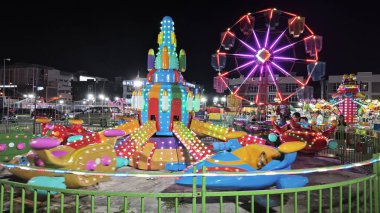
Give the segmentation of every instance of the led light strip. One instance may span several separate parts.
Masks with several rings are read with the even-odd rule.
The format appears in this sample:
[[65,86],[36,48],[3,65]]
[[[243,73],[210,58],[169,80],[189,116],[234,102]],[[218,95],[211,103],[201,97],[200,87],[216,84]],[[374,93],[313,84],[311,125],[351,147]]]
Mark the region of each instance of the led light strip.
[[89,175],[96,176],[121,177],[190,177],[203,176],[207,177],[228,176],[230,177],[247,176],[286,175],[305,174],[321,172],[334,171],[354,168],[372,164],[380,161],[380,156],[378,159],[374,158],[361,162],[343,165],[317,168],[290,170],[266,171],[241,172],[215,173],[189,173],[177,172],[169,173],[165,172],[152,174],[152,173],[114,173],[97,172],[81,171],[50,169],[35,167],[22,166],[13,164],[0,163],[0,166],[2,166],[9,169],[13,169],[17,168],[23,170],[54,173],[61,174]]

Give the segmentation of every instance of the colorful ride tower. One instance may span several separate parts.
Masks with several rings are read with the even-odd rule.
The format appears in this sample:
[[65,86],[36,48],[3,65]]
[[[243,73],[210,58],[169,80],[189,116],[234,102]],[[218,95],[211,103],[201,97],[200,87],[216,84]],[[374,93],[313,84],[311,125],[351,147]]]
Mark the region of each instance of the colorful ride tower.
[[161,23],[161,31],[158,36],[159,49],[155,58],[154,49],[150,49],[148,53],[148,82],[141,90],[136,92],[133,98],[134,102],[134,108],[138,110],[140,123],[144,124],[148,121],[155,121],[157,130],[156,135],[172,136],[173,121],[180,121],[188,127],[192,112],[199,111],[200,105],[199,94],[194,95],[185,84],[184,78],[181,73],[186,71],[186,55],[184,50],[180,50],[179,57],[176,52],[177,42],[174,30],[174,23],[171,17],[165,16]]
[[360,92],[360,85],[356,80],[356,76],[353,74],[347,75],[349,74],[344,74],[346,75],[343,75],[342,83],[338,88],[336,93],[331,96],[334,100],[333,106],[338,105],[340,110],[341,114],[343,114],[345,118],[345,122],[350,123],[356,123],[357,121],[357,108],[358,110],[357,104],[362,105],[359,99],[361,99],[366,98],[364,94]]
[[200,94],[194,94],[188,87],[181,73],[185,72],[186,68],[186,54],[184,50],[180,50],[179,57],[176,51],[177,46],[177,42],[174,30],[174,23],[171,17],[165,16],[161,23],[161,31],[158,35],[158,51],[156,56],[152,48],[148,52],[147,70],[148,68],[147,83],[141,89],[134,92],[132,98],[132,107],[137,110],[139,120],[141,127],[127,139],[116,146],[117,155],[130,159],[131,165],[137,168],[150,170],[165,169],[169,165],[183,165],[191,160],[197,161],[208,155],[211,151],[197,138],[192,133],[188,128],[194,112],[200,111]]

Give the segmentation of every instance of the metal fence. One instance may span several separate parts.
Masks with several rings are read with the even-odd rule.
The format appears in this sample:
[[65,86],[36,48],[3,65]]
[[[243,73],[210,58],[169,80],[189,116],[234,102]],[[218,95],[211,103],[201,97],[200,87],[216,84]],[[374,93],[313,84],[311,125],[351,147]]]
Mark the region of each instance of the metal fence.
[[[327,149],[320,152],[319,151],[319,155],[333,157],[339,160],[341,164],[354,163],[370,159],[376,153],[380,153],[380,138],[377,136],[379,132],[371,132],[374,134],[369,135],[357,134],[353,132],[337,131],[335,134],[335,139],[338,145],[336,149]],[[363,168],[368,171],[372,171],[372,166],[366,166]]]
[[[247,191],[213,191],[205,189],[207,176],[202,176],[202,183],[199,189],[196,185],[196,177],[193,178],[193,185],[188,191],[182,192],[155,193],[145,192],[118,192],[82,189],[62,189],[33,186],[7,179],[0,179],[0,212],[134,212],[244,212],[355,212],[380,212],[380,164],[379,141],[377,137],[338,132],[336,137],[338,142],[338,148],[324,153],[333,155],[343,163],[355,163],[373,158],[377,160],[370,167],[371,174],[366,176],[340,182],[287,189],[274,189]],[[38,190],[48,190],[46,195],[39,194]],[[125,178],[126,184],[135,185]],[[205,167],[202,174],[207,174]]]
[[[7,123],[1,124],[0,125],[0,134],[15,132],[22,130],[26,132],[37,134],[41,133],[41,125],[38,123],[33,123],[33,121],[30,121],[26,122],[18,122],[6,124]],[[82,124],[84,128],[90,131],[100,131],[106,128],[99,125],[94,124],[90,125],[86,124]],[[55,124],[69,125],[69,121],[67,120],[63,120],[65,121],[53,121],[50,123]],[[116,122],[112,122],[107,125],[107,129],[114,126],[118,124]],[[35,127],[33,130],[33,126]]]
[[[379,161],[373,164],[375,173],[371,175],[342,182],[287,189],[275,189],[248,191],[212,191],[206,190],[206,176],[202,177],[201,189],[196,189],[196,177],[193,178],[193,185],[190,192],[172,193],[152,193],[106,192],[95,190],[88,190],[62,189],[42,187],[37,187],[7,180],[0,180],[0,212],[120,212],[157,212],[168,211],[167,204],[171,205],[170,210],[176,212],[237,212],[241,211],[252,212],[365,212],[379,212],[380,170]],[[47,190],[47,196],[40,196],[37,190]],[[209,208],[210,205],[216,203],[218,207]],[[380,153],[374,157],[379,158]],[[204,168],[202,173],[207,173]]]

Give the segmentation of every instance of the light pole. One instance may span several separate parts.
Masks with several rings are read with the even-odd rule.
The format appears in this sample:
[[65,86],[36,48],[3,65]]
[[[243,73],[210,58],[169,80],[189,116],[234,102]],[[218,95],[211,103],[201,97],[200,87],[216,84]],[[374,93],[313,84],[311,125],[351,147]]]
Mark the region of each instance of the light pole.
[[221,99],[222,103],[223,103],[223,107],[226,107],[226,103],[225,105],[226,101],[226,97],[224,95]]
[[99,94],[99,96],[98,96],[101,101],[101,107],[102,105],[101,112],[101,122],[100,122],[102,126],[103,118],[104,120],[104,116],[103,111],[104,113],[104,107],[103,109],[104,105],[104,101],[105,97],[104,94]]
[[[87,95],[89,106],[90,108],[94,100],[96,101],[96,100],[93,94],[91,94],[91,93]],[[87,113],[88,111],[87,115],[88,113],[88,123],[87,121],[88,126],[89,128],[91,124],[90,120],[91,122],[91,116],[90,118],[91,111],[88,110]]]
[[65,113],[64,112],[64,108],[63,103],[64,105],[64,100],[60,99],[62,100],[59,100],[59,105],[61,105],[61,111],[64,115]]
[[[2,115],[2,119],[4,118],[5,110],[5,106],[4,108],[6,99],[5,86],[5,65],[7,60],[8,62],[12,60],[9,58],[4,58],[3,61],[4,62],[3,65],[4,65],[3,70],[3,107],[2,105],[3,110]],[[8,111],[7,115],[9,118],[9,106],[8,108],[7,112]],[[8,123],[8,119],[7,117],[7,121]]]
[[214,106],[215,105],[217,105],[219,100],[219,99],[216,95],[213,99]]
[[34,97],[34,110],[35,114],[34,112],[33,125],[33,134],[36,134],[35,130],[36,131],[35,127],[36,125],[36,120],[37,110],[36,112],[37,104],[37,98],[39,97],[38,95],[38,91],[40,91],[44,89],[44,87],[37,87],[34,94],[30,94],[29,96],[30,98]]
[[206,97],[201,97],[201,101],[203,104],[203,108],[206,109],[206,105],[207,99]]

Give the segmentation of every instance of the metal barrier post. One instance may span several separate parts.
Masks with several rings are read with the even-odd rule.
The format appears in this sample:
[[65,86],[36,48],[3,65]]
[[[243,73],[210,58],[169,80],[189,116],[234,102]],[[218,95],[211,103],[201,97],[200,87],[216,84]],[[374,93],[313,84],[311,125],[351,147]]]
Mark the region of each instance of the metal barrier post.
[[[379,202],[380,196],[380,162],[378,161],[374,163],[373,164],[373,170],[377,177],[375,179],[375,184],[374,182],[375,188],[374,186],[375,198],[375,212],[380,212],[379,210],[380,210]],[[378,159],[380,159],[380,153],[377,153],[373,155],[373,158]]]
[[[195,213],[196,211],[196,206],[197,192],[196,181],[197,183],[197,178],[195,175],[193,178],[192,193],[192,212]],[[193,174],[196,174],[197,170],[196,171],[196,166],[194,166],[193,169]]]
[[[202,203],[202,213],[205,213],[206,211],[206,176],[202,176],[202,189],[201,193]],[[205,174],[206,172],[206,167],[204,166],[202,166],[202,174]]]

